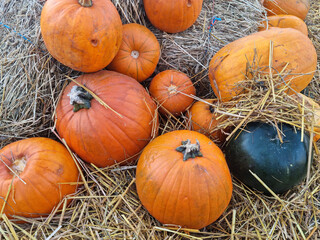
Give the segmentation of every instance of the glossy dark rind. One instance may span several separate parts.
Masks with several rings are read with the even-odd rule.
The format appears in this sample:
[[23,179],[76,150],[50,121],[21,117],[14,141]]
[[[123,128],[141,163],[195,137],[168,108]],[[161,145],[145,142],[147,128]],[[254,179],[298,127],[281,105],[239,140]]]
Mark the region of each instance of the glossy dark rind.
[[229,141],[225,148],[226,159],[231,172],[235,177],[248,186],[257,190],[267,193],[270,192],[248,171],[250,170],[258,176],[274,193],[283,193],[302,182],[306,175],[307,169],[309,142],[309,136],[304,133],[304,141],[301,143],[301,131],[286,124],[279,124],[278,126],[284,134],[283,139],[283,143],[280,142],[277,131],[274,126],[264,123],[256,122],[248,123],[243,132],[238,130]]

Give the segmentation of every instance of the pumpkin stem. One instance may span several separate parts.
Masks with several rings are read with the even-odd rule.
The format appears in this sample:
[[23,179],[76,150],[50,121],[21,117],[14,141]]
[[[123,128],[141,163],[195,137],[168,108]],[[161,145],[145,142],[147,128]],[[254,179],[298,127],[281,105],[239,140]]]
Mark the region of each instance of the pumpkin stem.
[[92,0],[78,0],[78,2],[81,6],[86,7],[91,7],[93,5]]
[[131,56],[135,59],[137,59],[139,56],[139,52],[135,50],[131,52]]
[[185,161],[189,159],[190,158],[201,157],[203,156],[201,152],[200,151],[200,144],[198,140],[196,140],[196,144],[191,144],[190,140],[188,138],[186,141],[182,141],[181,143],[182,145],[176,148],[176,151],[183,153],[183,161]]
[[14,162],[13,162],[11,167],[14,172],[18,175],[19,175],[24,171],[27,161],[25,157],[23,157],[19,159],[15,159]]
[[67,96],[71,97],[70,98],[70,104],[74,106],[73,111],[76,112],[82,109],[89,109],[91,106],[91,101],[93,98],[94,97],[83,88],[79,86],[73,86],[71,90]]

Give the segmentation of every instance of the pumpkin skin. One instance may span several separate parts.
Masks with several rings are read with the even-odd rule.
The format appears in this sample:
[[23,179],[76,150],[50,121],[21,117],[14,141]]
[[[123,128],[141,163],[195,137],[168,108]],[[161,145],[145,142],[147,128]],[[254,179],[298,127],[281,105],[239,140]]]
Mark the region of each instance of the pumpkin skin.
[[219,143],[223,143],[225,140],[227,136],[224,132],[225,131],[217,130],[216,128],[225,118],[216,119],[221,115],[215,112],[215,106],[211,106],[214,105],[217,101],[217,99],[203,99],[203,101],[198,101],[193,104],[189,111],[189,114],[191,122],[192,129],[212,138],[215,142]]
[[[63,64],[75,70],[83,72],[95,72],[104,68],[111,62],[119,50],[122,38],[122,23],[119,15],[113,3],[109,0],[92,0],[92,6],[90,7],[84,7],[79,4],[77,0],[47,0],[42,10],[40,23],[42,36],[45,44],[48,50],[53,57]],[[85,4],[89,4],[91,0],[80,0]]]
[[301,182],[305,178],[307,171],[309,140],[309,136],[304,133],[304,142],[301,142],[301,130],[295,130],[290,126],[286,124],[282,124],[278,126],[284,134],[283,139],[283,143],[280,142],[277,131],[273,126],[265,123],[252,122],[247,124],[244,131],[238,130],[228,142],[225,149],[225,154],[228,165],[232,174],[242,182],[250,187],[265,193],[270,193],[264,187],[249,171],[250,170],[254,173],[275,193],[284,193]]
[[108,108],[102,105],[95,99],[90,99],[88,109],[84,108],[76,112],[73,111],[73,106],[70,102],[75,83],[70,83],[63,92],[56,109],[56,128],[61,138],[65,139],[69,147],[84,160],[99,167],[103,167],[110,166],[119,162],[126,163],[132,162],[138,156],[136,156],[151,139],[153,135],[157,135],[158,125],[156,105],[141,84],[131,77],[116,72],[103,70],[98,72],[89,74],[85,74],[77,78],[77,82],[84,85],[110,107]]
[[305,19],[307,15],[310,8],[310,4],[309,0],[264,0],[263,5],[266,9],[269,16],[276,15],[280,15],[285,14],[297,16],[303,20]]
[[267,30],[267,29],[272,27],[287,28],[293,28],[299,31],[308,36],[308,30],[307,26],[303,20],[295,16],[291,15],[276,15],[272,16],[267,17],[267,21],[262,22],[263,26],[259,27],[259,31]]
[[298,101],[302,106],[303,102],[303,97],[305,100],[305,106],[310,109],[314,109],[314,134],[313,141],[316,142],[320,139],[320,105],[310,98],[301,93],[298,93],[291,96]]
[[[51,139],[38,137],[21,140],[11,143],[0,150],[0,182],[0,208],[3,209],[4,201],[12,183],[11,190],[4,208],[4,212],[10,219],[15,215],[26,217],[36,217],[48,215],[53,209],[65,196],[76,192],[79,173],[73,159],[66,148],[61,144]],[[15,171],[24,182],[17,177],[13,178],[13,174],[6,165]]]
[[[214,222],[224,211],[227,207],[230,201],[232,193],[232,185],[230,173],[223,154],[221,150],[208,138],[202,134],[194,131],[184,130],[178,130],[161,135],[156,138],[147,145],[140,156],[137,166],[136,173],[136,184],[138,195],[143,205],[149,212],[154,217],[163,224],[174,224],[189,228],[200,229]],[[198,156],[184,161],[184,154],[175,150],[181,145],[182,141],[186,141],[188,138],[193,145],[198,140],[202,157]]]
[[[299,31],[291,28],[271,28],[270,30],[258,32],[239,39],[227,45],[218,51],[213,57],[210,62],[209,69],[209,77],[211,85],[217,97],[222,101],[229,101],[244,90],[239,84],[247,78],[245,76],[248,60],[251,65],[254,58],[259,60],[259,68],[268,75],[269,73],[269,61],[270,41],[273,41],[273,54],[272,65],[276,72],[281,72],[285,66],[289,63],[285,70],[291,73],[283,78],[292,89],[286,91],[289,95],[302,90],[309,84],[312,79],[317,66],[317,56],[315,48],[310,39]],[[258,54],[255,56],[255,49]],[[278,86],[283,86],[282,82]]]
[[123,25],[123,34],[122,43],[120,47],[119,51],[113,60],[108,67],[108,69],[122,73],[136,79],[137,81],[141,82],[150,77],[155,70],[159,60],[160,56],[160,45],[157,39],[153,33],[147,28],[139,24],[133,23]]
[[161,30],[170,33],[175,33],[184,31],[194,24],[198,17],[201,11],[202,7],[203,0],[177,0],[173,1],[161,0],[143,0],[145,12],[152,25]]
[[174,70],[167,70],[157,74],[152,80],[150,84],[149,91],[151,95],[160,105],[159,111],[166,115],[167,111],[174,115],[178,115],[187,110],[187,108],[193,103],[193,98],[185,95],[196,95],[196,90],[192,82],[189,77],[185,74],[181,72]]

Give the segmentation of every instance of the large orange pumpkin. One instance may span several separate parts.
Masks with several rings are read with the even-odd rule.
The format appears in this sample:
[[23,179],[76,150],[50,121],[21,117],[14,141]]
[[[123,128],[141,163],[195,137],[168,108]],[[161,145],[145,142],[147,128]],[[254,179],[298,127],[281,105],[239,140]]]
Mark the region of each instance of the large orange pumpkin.
[[164,134],[156,138],[146,146],[141,155],[138,162],[136,172],[136,184],[138,195],[143,205],[149,212],[153,216],[159,221],[164,224],[174,224],[189,228],[200,229],[214,222],[224,211],[227,207],[230,201],[232,193],[232,185],[230,173],[222,151],[208,138],[202,134],[194,131],[184,130],[179,130]]
[[11,143],[0,150],[0,209],[4,209],[4,213],[10,218],[14,215],[29,217],[37,217],[49,214],[53,209],[66,195],[75,193],[79,174],[78,170],[71,156],[66,148],[61,144],[53,140],[46,138],[30,138]]
[[54,58],[63,64],[75,70],[86,72],[94,72],[102,69],[110,63],[118,51],[122,40],[122,23],[119,15],[115,7],[110,0],[75,0],[48,0],[43,7],[41,15],[41,31],[43,39],[48,50]]
[[[258,32],[242,38],[230,43],[218,51],[213,57],[210,62],[209,69],[209,78],[215,95],[223,101],[227,101],[243,91],[240,83],[246,79],[246,73],[248,65],[258,65],[260,73],[268,75],[270,72],[269,66],[270,54],[270,42],[273,41],[273,50],[272,65],[273,73],[278,73],[284,70],[285,73],[282,73],[284,80],[290,88],[287,92],[290,94],[301,91],[309,84],[313,77],[317,64],[317,55],[314,45],[308,37],[299,31],[291,28],[271,28],[270,30]],[[275,83],[275,87],[283,86],[283,80],[279,83]]]
[[259,31],[262,31],[268,29],[272,27],[287,28],[293,28],[300,31],[306,35],[308,35],[308,30],[307,26],[303,20],[295,16],[291,15],[273,15],[275,16],[270,16],[266,19],[268,20],[262,22],[262,26],[259,27]]
[[193,104],[189,111],[189,114],[191,122],[192,129],[206,135],[211,137],[211,138],[219,143],[223,143],[227,136],[223,129],[217,129],[217,127],[221,122],[225,120],[225,117],[221,117],[221,114],[216,112],[216,107],[217,99],[203,99],[202,101],[198,101]]
[[167,111],[174,115],[178,115],[185,111],[191,105],[193,101],[193,97],[196,93],[196,90],[190,78],[185,74],[181,72],[174,70],[167,70],[157,74],[151,81],[149,89],[151,96],[159,102],[160,106],[159,111],[166,115]]
[[106,107],[99,102],[89,93],[84,88],[80,87],[74,83],[69,84],[63,92],[56,109],[56,127],[60,136],[65,139],[69,147],[84,160],[99,167],[104,167],[112,165],[119,162],[128,161],[133,161],[146,144],[151,140],[152,136],[156,135],[158,123],[157,118],[156,105],[141,84],[131,77],[116,72],[103,70],[98,72],[80,76],[76,81],[84,86],[107,105]]
[[194,24],[200,13],[201,12],[203,0],[176,0],[172,1],[164,0],[143,0],[145,11],[150,22],[157,28],[163,31],[170,33],[174,33],[181,32],[187,29]]
[[279,15],[283,14],[294,15],[304,20],[306,17],[310,8],[310,4],[309,0],[263,0],[263,5],[266,9],[269,16],[274,15]]
[[119,51],[113,60],[107,68],[127,75],[134,78],[140,82],[150,77],[155,70],[159,60],[160,56],[160,45],[157,39],[153,33],[147,28],[139,24],[133,23],[123,25],[123,34],[122,43]]

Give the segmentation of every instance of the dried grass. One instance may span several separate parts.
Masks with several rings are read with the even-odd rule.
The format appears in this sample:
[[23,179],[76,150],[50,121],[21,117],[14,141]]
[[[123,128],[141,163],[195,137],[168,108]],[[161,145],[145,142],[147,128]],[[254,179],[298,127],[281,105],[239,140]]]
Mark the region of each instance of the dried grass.
[[[309,179],[283,195],[268,196],[252,191],[235,179],[232,199],[226,211],[216,222],[201,230],[183,229],[176,226],[165,226],[156,221],[140,204],[135,187],[135,166],[115,167],[102,169],[86,164],[74,156],[83,169],[80,188],[74,196],[69,196],[73,201],[68,207],[65,200],[60,203],[62,210],[55,209],[48,217],[32,219],[21,219],[27,222],[23,224],[8,219],[4,216],[0,226],[0,239],[316,239],[320,237],[320,232],[318,228],[320,213],[320,178],[319,155],[315,155]],[[66,82],[66,76],[74,77],[80,74],[67,68],[51,58],[44,46],[40,33],[39,22],[43,1],[33,0],[2,0],[0,4],[0,80],[0,147],[18,139],[34,136],[45,136],[58,139],[52,129],[53,124],[52,113],[62,88]],[[205,98],[214,97],[207,76],[207,66],[214,53],[227,43],[256,31],[258,20],[264,18],[262,9],[257,0],[220,1],[205,0],[202,12],[195,25],[186,32],[177,34],[165,34],[152,27],[146,18],[142,6],[142,0],[113,0],[121,15],[123,23],[135,22],[148,26],[156,35],[162,47],[162,55],[156,73],[169,68],[174,68],[188,74],[196,85],[198,97]],[[313,0],[310,12],[306,21],[309,27],[309,36],[315,44],[320,60],[320,0]],[[164,133],[172,130],[190,128],[190,121],[187,117],[160,116],[160,133]],[[320,100],[320,75],[318,70],[306,93],[316,100]],[[210,20],[215,16],[223,20],[217,22],[209,33]],[[281,103],[283,97],[279,92],[276,96]],[[148,86],[150,79],[143,84]],[[244,101],[240,108],[245,108]],[[6,28],[3,23],[11,28]]]

